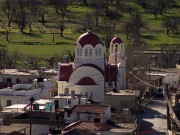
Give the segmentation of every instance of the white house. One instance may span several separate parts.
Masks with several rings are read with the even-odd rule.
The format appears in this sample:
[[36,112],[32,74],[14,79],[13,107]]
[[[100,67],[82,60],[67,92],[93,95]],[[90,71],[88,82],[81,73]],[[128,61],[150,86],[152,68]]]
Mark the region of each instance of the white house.
[[10,87],[5,88],[0,90],[0,104],[2,108],[15,104],[26,104],[30,101],[29,100],[30,97],[34,97],[35,100],[42,98],[49,99],[50,97],[52,85],[51,80],[47,80],[42,78],[39,78],[33,81],[35,82],[31,84],[17,84],[12,86],[12,88]]
[[106,123],[106,121],[111,119],[111,113],[110,106],[101,106],[93,105],[89,105],[85,104],[87,105],[75,105],[72,109],[67,111],[65,114],[64,119],[65,117],[65,123],[68,124],[75,122],[79,120],[84,121],[95,121],[93,120],[97,118],[99,119],[98,122],[105,123]]

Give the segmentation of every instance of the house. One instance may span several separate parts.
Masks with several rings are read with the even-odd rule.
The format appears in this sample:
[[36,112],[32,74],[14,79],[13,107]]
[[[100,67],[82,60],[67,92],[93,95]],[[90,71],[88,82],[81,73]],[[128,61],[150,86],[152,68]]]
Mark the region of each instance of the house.
[[0,82],[12,84],[27,83],[31,83],[33,79],[34,79],[38,78],[39,74],[37,70],[32,70],[24,71],[16,69],[2,69],[0,72],[1,73],[0,76]]
[[7,106],[9,106],[15,104],[27,104],[29,102],[29,98],[34,96],[35,100],[42,98],[45,99],[49,99],[51,98],[51,94],[52,84],[51,80],[48,80],[43,78],[39,78],[34,80],[33,81],[31,84],[16,84],[11,86],[13,87],[8,87],[0,90],[0,106],[3,108]]
[[72,129],[76,129],[74,130],[78,131],[82,133],[84,132],[86,133],[87,131],[87,135],[90,134],[90,135],[93,134],[103,133],[110,130],[111,128],[109,125],[97,122],[89,121],[79,121],[75,122],[69,125],[62,129],[62,134],[68,134],[66,133],[71,131],[72,133]]
[[128,108],[130,111],[137,112],[138,110],[138,103],[139,91],[135,90],[121,90],[118,92],[112,92],[106,93],[105,98],[105,102],[104,104],[111,106],[113,113],[122,113],[124,108]]
[[36,110],[33,109],[32,111],[28,111],[26,112],[13,117],[10,120],[10,125],[13,126],[21,126],[26,127],[26,134],[29,135],[31,128],[31,131],[32,135],[41,134],[48,134],[50,130],[57,128],[59,126],[61,126],[62,127],[64,122],[62,118],[56,113],[58,112],[51,112]]
[[89,105],[85,104],[86,105],[76,105],[70,110],[66,112],[64,116],[65,120],[65,123],[68,124],[75,122],[79,120],[84,121],[94,121],[94,119],[98,117],[101,123],[106,123],[106,121],[111,119],[111,111],[110,106]]
[[[135,124],[131,124],[129,123],[128,125],[124,124],[118,124],[110,125],[102,123],[95,121],[96,122],[90,121],[78,121],[69,125],[62,129],[62,134],[65,135],[73,135],[75,132],[75,135],[107,135],[131,135],[135,134],[137,127],[137,125]],[[126,127],[124,126],[126,125]]]

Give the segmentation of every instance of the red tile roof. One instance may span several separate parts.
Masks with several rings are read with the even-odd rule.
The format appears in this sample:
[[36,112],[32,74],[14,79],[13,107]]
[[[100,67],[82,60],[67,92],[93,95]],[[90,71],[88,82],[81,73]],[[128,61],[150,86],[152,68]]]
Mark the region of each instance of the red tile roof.
[[99,123],[90,121],[78,121],[76,122],[75,122],[67,126],[63,129],[63,131],[67,131],[74,128],[75,129],[86,131],[108,131],[112,128],[108,125],[103,123]]
[[77,129],[73,129],[75,128],[72,129],[67,131],[62,134],[65,135],[97,135],[96,132],[93,132],[93,133],[90,131],[85,131]]
[[75,85],[96,85],[95,81],[93,79],[89,77],[85,77],[81,79],[80,79],[78,83]]
[[80,113],[90,113],[97,114],[105,112],[108,106],[102,106],[88,105],[75,105],[72,110],[73,112]]
[[102,42],[98,35],[97,35],[94,33],[90,31],[87,32],[83,34],[78,38],[77,43],[80,43],[82,47],[83,46],[87,44],[90,44],[95,47],[97,44],[102,44]]
[[58,81],[69,81],[70,75],[72,74],[73,70],[72,64],[64,64],[66,65],[62,64],[60,68],[60,72],[58,73],[59,75]]

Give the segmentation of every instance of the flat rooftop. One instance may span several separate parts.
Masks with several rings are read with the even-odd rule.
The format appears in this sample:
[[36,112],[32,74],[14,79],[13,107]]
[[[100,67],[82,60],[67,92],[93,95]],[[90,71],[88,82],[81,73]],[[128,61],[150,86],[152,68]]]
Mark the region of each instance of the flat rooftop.
[[107,95],[139,95],[139,90],[119,90],[119,92],[109,92],[105,94]]
[[1,133],[6,134],[16,131],[19,132],[24,130],[28,127],[23,126],[25,127],[19,126],[1,126],[0,129]]
[[14,75],[38,75],[38,74],[37,70],[21,71],[16,69],[3,69],[2,71],[1,69],[1,74],[5,74]]

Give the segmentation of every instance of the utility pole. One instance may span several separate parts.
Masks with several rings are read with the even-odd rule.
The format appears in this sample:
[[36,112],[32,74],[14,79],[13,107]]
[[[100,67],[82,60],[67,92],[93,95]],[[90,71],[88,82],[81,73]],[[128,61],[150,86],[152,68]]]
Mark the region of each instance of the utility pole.
[[[149,59],[149,84],[151,83],[150,72],[150,68],[151,56]],[[151,89],[149,85],[149,97],[150,99],[151,97]]]
[[34,101],[34,97],[30,97],[29,102],[30,100],[30,135],[32,135],[31,131],[32,129],[32,106]]

